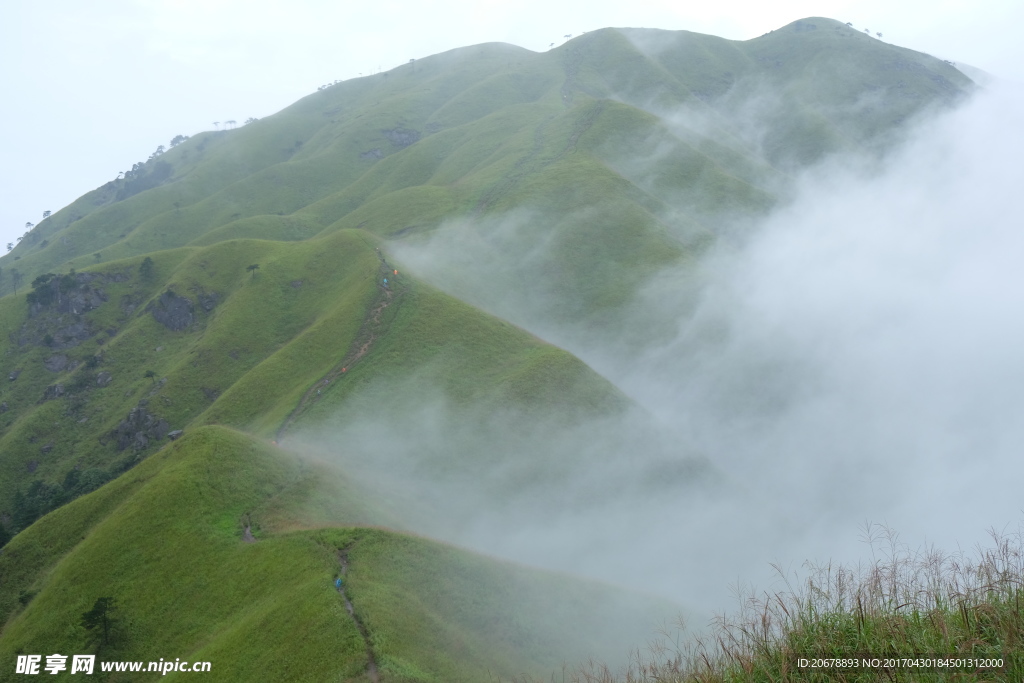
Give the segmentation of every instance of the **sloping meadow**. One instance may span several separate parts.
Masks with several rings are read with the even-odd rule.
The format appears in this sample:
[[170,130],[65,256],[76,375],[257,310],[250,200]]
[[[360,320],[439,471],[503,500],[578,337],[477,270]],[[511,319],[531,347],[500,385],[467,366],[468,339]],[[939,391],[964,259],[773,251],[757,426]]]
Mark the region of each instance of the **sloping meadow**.
[[[385,680],[481,680],[489,676],[539,675],[618,647],[644,624],[665,616],[667,608],[655,600],[568,578],[509,565],[426,540],[389,531],[358,528],[282,533],[258,525],[266,511],[309,477],[292,459],[261,441],[221,427],[203,427],[187,435],[109,485],[54,512],[10,543],[0,558],[0,571],[5,578],[2,607],[6,622],[0,652],[5,662],[13,662],[15,653],[97,653],[100,661],[176,659],[211,662],[215,680],[363,680],[371,661]],[[107,633],[79,628],[80,618],[100,597],[115,597]],[[348,515],[333,521],[364,525],[380,521],[357,495],[348,501]],[[161,674],[132,675],[122,680],[156,680]],[[0,678],[10,681],[13,670],[5,666]]]

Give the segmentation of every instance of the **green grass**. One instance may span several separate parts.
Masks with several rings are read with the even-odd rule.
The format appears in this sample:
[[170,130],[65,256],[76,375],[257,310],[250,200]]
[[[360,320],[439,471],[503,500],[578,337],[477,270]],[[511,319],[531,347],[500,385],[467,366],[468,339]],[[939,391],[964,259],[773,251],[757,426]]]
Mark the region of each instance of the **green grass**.
[[[117,451],[109,433],[143,400],[147,411],[167,421],[171,429],[188,429],[194,425],[223,424],[271,437],[311,387],[367,341],[359,337],[380,295],[380,263],[371,239],[363,232],[342,230],[314,240],[295,242],[240,240],[154,253],[153,277],[147,281],[139,272],[140,259],[97,266],[93,270],[124,275],[102,286],[108,301],[82,316],[98,334],[75,347],[58,351],[81,364],[75,371],[52,373],[42,363],[56,352],[38,341],[20,346],[5,338],[9,368],[22,370],[17,381],[0,383],[0,397],[10,408],[0,416],[5,427],[0,443],[6,455],[1,461],[0,505],[6,506],[34,480],[57,484],[75,467],[111,468],[134,451]],[[350,391],[371,380],[391,379],[429,367],[443,392],[462,406],[485,400],[497,405],[598,412],[625,404],[616,390],[571,355],[402,275],[398,279],[404,293],[386,313],[367,351],[342,382],[332,383],[323,400],[302,413],[303,425],[341,413]],[[168,289],[193,300],[194,325],[182,331],[169,331],[146,311],[156,296]],[[24,295],[2,299],[0,323],[17,330],[27,320]],[[65,397],[41,402],[45,387],[55,382],[68,388]],[[95,384],[101,371],[113,376],[107,387]],[[247,272],[247,264],[260,264],[259,271]],[[209,312],[200,303],[212,300]]]
[[[707,634],[676,636],[676,645],[656,643],[646,655],[638,657],[624,674],[599,665],[579,668],[566,678],[574,683],[764,683],[779,681],[863,683],[886,681],[1018,681],[1024,671],[1024,610],[1021,603],[1024,574],[1024,544],[1020,535],[994,536],[995,545],[970,553],[945,554],[933,548],[915,552],[898,542],[897,536],[883,527],[868,527],[867,536],[872,542],[872,563],[854,567],[833,565],[808,565],[809,573],[801,578],[782,575],[786,589],[740,596],[740,610],[720,616]],[[1002,660],[1002,666],[986,670],[964,665],[952,668],[914,667],[893,661],[921,658]],[[822,670],[800,665],[800,658],[842,660],[856,665]]]
[[[971,85],[956,69],[929,57],[876,40],[828,19],[810,18],[745,43],[685,32],[605,29],[586,34],[550,52],[536,54],[506,45],[484,45],[452,51],[381,74],[337,84],[307,97],[275,115],[234,130],[199,134],[159,158],[174,170],[166,183],[120,200],[127,181],[113,181],[41,222],[4,262],[14,260],[26,275],[126,258],[156,250],[237,238],[303,239],[361,209],[361,218],[344,226],[378,222],[382,235],[423,222],[394,214],[395,203],[424,202],[424,221],[434,225],[445,213],[457,215],[502,192],[510,176],[521,178],[541,171],[556,156],[586,141],[573,137],[582,132],[594,141],[634,137],[650,127],[650,121],[614,114],[609,106],[580,130],[582,107],[594,99],[661,116],[684,110],[704,119],[699,127],[677,122],[657,135],[677,145],[712,174],[666,173],[666,186],[653,192],[663,202],[676,190],[687,189],[692,197],[714,196],[713,206],[732,200],[735,210],[760,209],[778,177],[772,165],[808,164],[831,152],[861,147],[885,148],[893,127],[936,104],[956,101]],[[742,139],[729,106],[767,89],[784,101],[769,124],[762,148]],[[421,141],[405,147],[390,140],[387,130],[418,130]],[[401,195],[367,206],[393,192],[424,186],[446,188],[436,195]],[[623,204],[634,202],[630,176],[611,197]],[[567,202],[560,218],[587,205]],[[754,193],[725,185],[736,182],[753,184]],[[272,219],[302,211],[302,218],[286,222]],[[585,182],[588,170],[575,177]]]
[[360,397],[360,389],[379,384],[404,384],[407,378],[417,377],[416,385],[426,392],[425,397],[443,397],[456,406],[478,409],[482,405],[495,409],[512,408],[543,414],[555,413],[567,417],[610,413],[625,408],[629,401],[610,384],[569,353],[545,343],[521,329],[499,319],[481,316],[474,308],[414,281],[404,284],[400,278],[401,300],[393,306],[387,335],[374,344],[374,352],[326,387],[321,400],[314,404],[298,424],[312,426],[326,421],[343,422],[346,418],[342,407],[351,402],[353,411],[361,409],[365,400],[376,400],[372,394]]
[[[378,261],[369,241],[348,230],[309,243],[291,244],[245,240],[155,254],[153,282],[142,282],[137,261],[110,265],[132,278],[108,285],[109,302],[91,313],[122,328],[102,346],[104,368],[117,377],[108,387],[90,390],[79,410],[96,418],[101,434],[142,396],[186,434],[104,487],[54,511],[18,535],[0,554],[0,618],[5,620],[0,657],[37,650],[91,652],[97,645],[76,622],[98,597],[113,596],[119,604],[114,640],[98,649],[102,658],[152,660],[169,656],[216,663],[219,680],[315,680],[339,675],[357,677],[365,666],[365,647],[329,585],[339,547],[351,548],[351,589],[359,617],[369,626],[381,671],[395,681],[465,680],[553,671],[566,662],[607,652],[661,613],[656,601],[620,596],[613,589],[512,567],[427,541],[380,531],[297,531],[349,524],[397,524],[389,511],[337,473],[280,459],[264,442],[220,427],[188,426],[209,422],[272,429],[319,369],[330,366],[351,343],[375,294]],[[365,381],[398,377],[424,367],[433,369],[456,404],[524,406],[540,411],[582,409],[588,414],[621,408],[626,400],[573,356],[403,275],[401,295],[377,345],[318,409],[324,413],[345,408],[344,396]],[[144,313],[127,317],[103,308],[132,295],[139,304],[168,287],[190,295],[219,292],[218,304],[189,331],[169,332]],[[88,452],[87,427],[75,422],[67,442],[61,441],[34,476],[58,476]],[[47,422],[69,409],[60,399],[28,408],[3,438],[14,444],[34,431],[53,434]],[[232,382],[205,411],[197,386],[219,385]],[[251,523],[260,542],[250,545],[239,540],[243,523]],[[167,383],[156,384],[131,368],[152,367]],[[593,634],[586,624],[617,623],[611,634]],[[108,463],[113,452],[93,446],[96,464]],[[246,274],[243,263],[262,263],[255,275]],[[4,388],[31,386],[24,375]],[[24,309],[10,308],[13,321],[24,315]],[[315,425],[316,409],[304,419]]]
[[[97,651],[76,619],[99,596],[113,596],[119,603],[119,622],[111,643],[98,647],[102,657],[152,659],[170,656],[217,662],[218,680],[250,680],[263,674],[279,681],[289,676],[308,681],[346,670],[353,676],[366,661],[357,632],[330,589],[332,553],[310,538],[293,536],[247,545],[240,538],[242,516],[287,484],[290,466],[245,436],[211,427],[186,436],[108,487],[59,510],[13,541],[2,559],[7,566],[25,566],[24,553],[48,537],[73,538],[73,547],[64,554],[47,556],[30,590],[39,592],[5,628],[3,646],[5,662],[13,651]],[[64,525],[77,524],[79,507],[92,505],[95,497],[120,498],[103,518],[79,536]],[[283,642],[277,627],[293,635]],[[283,648],[302,659],[280,656]]]
[[[50,514],[11,542],[0,557],[0,606],[9,617],[0,646],[0,658],[8,662],[16,652],[98,652],[100,659],[154,660],[165,657],[212,662],[218,680],[358,680],[366,665],[366,644],[331,584],[339,570],[338,551],[347,552],[346,591],[371,635],[371,646],[385,681],[471,681],[553,671],[569,658],[595,656],[597,645],[612,647],[624,632],[596,635],[592,625],[598,618],[635,626],[638,621],[655,618],[665,605],[603,586],[514,566],[421,539],[382,530],[342,528],[277,534],[261,523],[278,502],[307,481],[302,465],[262,442],[221,427],[205,427],[189,433],[113,483]],[[113,596],[119,605],[110,642],[97,642],[77,621],[98,597]],[[241,540],[244,525],[255,530],[256,543]],[[371,522],[373,517],[355,509],[352,521]]]
[[365,608],[364,622],[373,635],[373,647],[384,670],[400,673],[394,680],[477,681],[520,676],[537,670],[545,679],[564,665],[573,666],[604,651],[626,659],[629,639],[667,612],[666,606],[637,594],[626,595],[610,587],[583,582],[568,576],[544,573],[493,560],[422,539],[367,530],[352,547],[349,555],[353,565],[351,584],[354,601]]

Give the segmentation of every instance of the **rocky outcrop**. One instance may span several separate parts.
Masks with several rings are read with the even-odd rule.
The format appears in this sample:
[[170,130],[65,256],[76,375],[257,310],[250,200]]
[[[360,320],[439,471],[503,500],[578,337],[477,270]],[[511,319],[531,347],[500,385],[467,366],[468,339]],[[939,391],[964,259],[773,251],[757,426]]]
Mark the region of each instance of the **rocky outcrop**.
[[173,331],[181,331],[191,326],[194,321],[194,305],[191,299],[178,295],[172,291],[168,290],[147,306],[147,310],[151,312],[156,321]]
[[397,127],[398,128],[382,131],[385,137],[396,147],[403,148],[413,144],[419,140],[421,136],[420,132],[416,130]]
[[115,440],[117,450],[122,451],[130,447],[137,452],[144,449],[152,442],[162,440],[169,433],[169,424],[161,418],[147,410],[148,401],[140,401],[138,405],[130,411],[125,419],[120,422],[109,435]]
[[95,333],[85,314],[99,307],[109,299],[103,288],[106,283],[131,280],[128,272],[96,273],[72,273],[63,275],[47,274],[38,277],[33,283],[33,289],[25,296],[29,309],[28,321],[11,337],[19,346],[40,345],[56,350],[76,347]]
[[103,387],[109,385],[112,380],[112,375],[108,372],[104,371],[99,373],[96,378],[96,382],[98,386]]
[[48,310],[77,316],[97,308],[108,299],[101,286],[109,281],[122,281],[128,279],[128,275],[121,273],[110,274],[102,273],[72,273],[62,276],[54,276],[47,282],[35,287],[28,297],[30,318]]
[[[43,339],[50,348],[61,349],[75,347],[90,337],[92,333],[87,319],[76,318],[72,318],[71,322],[65,325],[61,325],[50,335],[49,339]],[[58,325],[67,321],[64,320],[58,320]]]
[[49,372],[59,373],[70,368],[71,362],[67,356],[62,354],[56,354],[44,360],[44,366]]

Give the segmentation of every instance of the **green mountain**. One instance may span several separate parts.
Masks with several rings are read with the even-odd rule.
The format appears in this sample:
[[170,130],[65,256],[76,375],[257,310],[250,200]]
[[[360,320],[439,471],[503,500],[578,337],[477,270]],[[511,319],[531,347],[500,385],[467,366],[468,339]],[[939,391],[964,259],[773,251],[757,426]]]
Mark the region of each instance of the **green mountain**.
[[[370,432],[343,444],[351,462],[382,451],[409,413],[442,403],[450,424],[491,422],[487,440],[453,439],[423,453],[419,471],[477,490],[479,504],[502,505],[503,496],[524,495],[575,508],[602,502],[561,499],[557,491],[603,463],[604,451],[545,446],[549,435],[584,430],[639,411],[624,394],[573,355],[475,306],[483,289],[521,299],[539,319],[564,321],[595,332],[621,329],[638,290],[662,267],[695,263],[707,248],[786,199],[796,172],[837,155],[878,160],[915,118],[963,99],[974,85],[950,64],[878,41],[829,19],[813,17],[742,43],[688,32],[618,29],[595,30],[543,55],[500,43],[457,49],[382,73],[325,87],[277,114],[233,130],[198,134],[88,194],[38,224],[0,263],[0,358],[0,542],[0,680],[8,680],[16,654],[98,652],[103,660],[210,660],[220,680],[315,680],[450,681],[548,674],[567,662],[624,655],[674,606],[612,587],[499,562],[408,533],[410,520],[442,503],[443,491],[391,486],[376,486],[304,451],[300,434]],[[477,261],[448,269],[458,298],[426,284],[430,265],[401,255],[444,234],[452,265],[480,253],[469,241],[484,243],[504,269],[493,281]],[[684,448],[656,470],[625,475],[622,486],[714,484],[720,480],[712,467]],[[113,597],[112,630],[88,629],[80,619],[102,597]]]

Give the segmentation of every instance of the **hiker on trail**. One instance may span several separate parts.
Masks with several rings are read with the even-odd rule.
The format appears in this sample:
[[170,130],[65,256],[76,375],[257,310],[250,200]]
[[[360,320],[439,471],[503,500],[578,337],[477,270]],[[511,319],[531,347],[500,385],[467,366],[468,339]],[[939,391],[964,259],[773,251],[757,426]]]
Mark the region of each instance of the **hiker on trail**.
[[317,395],[319,396],[321,395],[321,391],[319,388],[317,391]]
[[388,283],[387,277],[386,279],[385,277],[383,281],[384,287],[387,287]]
[[335,579],[335,588],[340,591],[342,587],[342,579],[339,577]]

